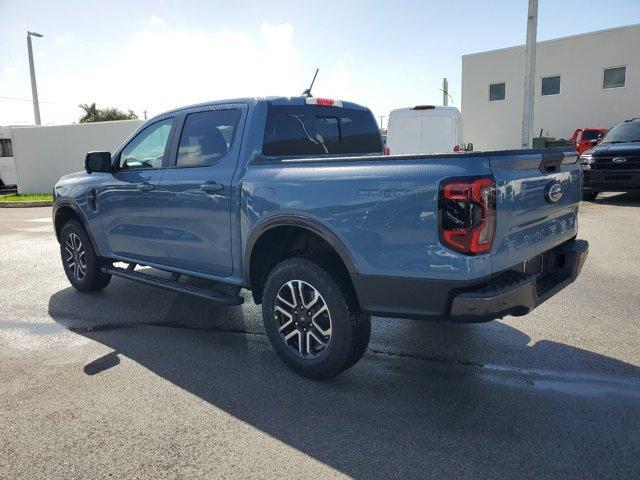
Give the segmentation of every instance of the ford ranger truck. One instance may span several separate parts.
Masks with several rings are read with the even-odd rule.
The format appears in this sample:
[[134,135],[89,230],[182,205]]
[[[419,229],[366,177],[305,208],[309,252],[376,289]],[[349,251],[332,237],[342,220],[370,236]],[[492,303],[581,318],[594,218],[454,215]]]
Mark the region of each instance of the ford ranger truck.
[[576,239],[581,188],[581,169],[574,150],[532,150],[384,156],[380,134],[372,112],[351,102],[305,97],[235,99],[208,103],[168,111],[144,123],[114,152],[90,152],[85,157],[85,171],[64,176],[55,186],[53,217],[64,270],[71,284],[82,293],[105,288],[114,276],[204,298],[223,305],[242,304],[241,288],[250,290],[254,301],[261,306],[265,331],[278,356],[295,371],[312,378],[331,378],[357,363],[369,344],[371,315],[457,322],[483,322],[511,315],[525,315],[575,280],[587,256],[588,242]]

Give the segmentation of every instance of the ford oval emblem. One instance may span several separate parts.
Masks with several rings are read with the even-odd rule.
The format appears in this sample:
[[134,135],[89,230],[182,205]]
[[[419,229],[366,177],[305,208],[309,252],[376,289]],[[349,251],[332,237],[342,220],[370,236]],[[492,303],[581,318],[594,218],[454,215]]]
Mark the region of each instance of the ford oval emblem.
[[614,163],[623,163],[627,162],[627,159],[623,157],[616,157],[612,159],[613,164]]
[[545,195],[546,199],[549,203],[555,203],[559,201],[563,195],[563,186],[559,183],[550,183],[546,189]]

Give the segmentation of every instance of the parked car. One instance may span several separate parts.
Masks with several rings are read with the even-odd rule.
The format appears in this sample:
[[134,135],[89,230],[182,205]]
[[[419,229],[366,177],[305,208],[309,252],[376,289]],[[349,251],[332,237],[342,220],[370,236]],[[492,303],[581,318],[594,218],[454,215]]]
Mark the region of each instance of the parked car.
[[604,128],[580,128],[575,130],[572,136],[571,141],[572,145],[575,147],[580,155],[594,146],[590,141],[597,140],[606,134],[608,129]]
[[619,124],[612,128],[601,140],[597,145],[580,156],[580,160],[583,170],[583,200],[594,201],[600,191],[614,191],[623,192],[640,190],[640,117]]
[[[251,291],[254,302],[261,304],[265,330],[277,354],[292,368],[309,377],[329,378],[354,365],[365,352],[370,337],[370,315],[479,323],[509,315],[524,315],[574,281],[587,257],[588,243],[576,239],[581,170],[574,151],[540,150],[432,155],[384,156],[379,131],[371,111],[353,103],[310,97],[223,100],[169,111],[146,122],[114,152],[88,152],[84,172],[67,175],[56,184],[53,217],[65,273],[73,286],[82,292],[105,288],[113,275],[230,305],[242,304],[241,287]],[[211,281],[209,288],[199,287],[179,281],[189,276]],[[137,265],[153,267],[171,273],[160,276]],[[127,262],[130,268],[119,268],[114,262]]]
[[407,154],[420,154],[443,153],[466,150],[463,141],[463,124],[459,110],[454,107],[445,107],[429,105],[420,105],[414,107],[397,109],[390,112],[388,121],[387,130],[386,154],[398,155]]

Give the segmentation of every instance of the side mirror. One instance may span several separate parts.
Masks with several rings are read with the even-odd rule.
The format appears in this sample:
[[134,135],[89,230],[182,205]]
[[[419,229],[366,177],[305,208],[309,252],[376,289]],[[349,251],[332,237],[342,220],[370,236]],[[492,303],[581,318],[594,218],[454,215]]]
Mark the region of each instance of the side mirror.
[[599,138],[595,138],[597,139],[593,139],[589,140],[589,144],[590,146],[594,146],[598,144],[599,140]]
[[111,152],[88,152],[85,157],[85,169],[87,173],[98,172],[111,172]]

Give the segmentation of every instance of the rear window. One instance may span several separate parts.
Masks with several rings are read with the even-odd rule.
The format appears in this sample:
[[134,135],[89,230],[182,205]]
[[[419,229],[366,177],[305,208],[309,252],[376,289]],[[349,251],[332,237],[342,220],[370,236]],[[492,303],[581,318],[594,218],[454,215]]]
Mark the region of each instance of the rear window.
[[370,112],[336,107],[305,105],[275,105],[268,108],[263,147],[263,154],[270,156],[374,153],[381,153],[383,149],[377,124]]

